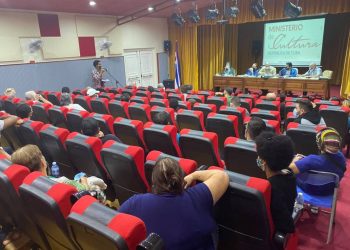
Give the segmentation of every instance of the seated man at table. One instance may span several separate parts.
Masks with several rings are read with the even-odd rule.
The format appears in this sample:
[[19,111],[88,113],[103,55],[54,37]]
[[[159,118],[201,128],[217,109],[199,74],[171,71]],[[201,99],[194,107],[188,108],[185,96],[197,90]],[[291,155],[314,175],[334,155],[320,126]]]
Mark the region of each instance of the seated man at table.
[[286,67],[281,70],[280,69],[279,75],[283,77],[296,77],[298,74],[298,70],[297,68],[293,68],[293,66],[291,62],[287,62],[286,65]]
[[230,62],[227,62],[222,73],[220,74],[223,76],[235,76],[236,74],[236,72],[234,68],[232,67],[231,66]]
[[258,74],[264,77],[271,77],[276,75],[276,68],[272,66],[268,63],[264,63],[266,64],[260,68],[262,69],[259,70]]
[[253,63],[252,66],[253,67],[248,68],[247,72],[246,70],[246,75],[248,76],[257,77],[259,75],[259,71],[257,63]]
[[301,76],[304,76],[312,78],[317,78],[321,76],[322,75],[322,71],[320,67],[317,67],[316,63],[311,63],[309,66],[309,70]]

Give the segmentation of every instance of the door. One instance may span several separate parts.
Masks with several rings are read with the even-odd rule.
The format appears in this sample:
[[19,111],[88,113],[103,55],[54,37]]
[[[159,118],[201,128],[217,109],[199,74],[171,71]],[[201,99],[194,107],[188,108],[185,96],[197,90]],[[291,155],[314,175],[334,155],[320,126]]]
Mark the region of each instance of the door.
[[146,50],[144,51],[140,51],[140,58],[141,78],[141,86],[151,86],[154,84],[153,69],[153,59],[154,61],[153,55],[153,51],[151,50]]
[[140,60],[138,50],[133,52],[128,52],[124,54],[125,71],[126,79],[126,85],[134,85],[139,86],[141,82]]

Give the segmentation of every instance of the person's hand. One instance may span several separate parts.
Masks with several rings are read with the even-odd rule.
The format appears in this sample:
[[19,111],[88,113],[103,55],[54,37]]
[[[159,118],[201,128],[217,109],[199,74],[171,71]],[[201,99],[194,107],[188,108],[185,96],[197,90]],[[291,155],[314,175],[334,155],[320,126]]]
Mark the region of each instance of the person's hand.
[[301,154],[297,154],[297,156],[296,154],[293,160],[293,162],[299,161],[300,160],[305,157],[305,156]]
[[88,181],[86,176],[84,176],[80,178],[80,183],[86,187],[88,190],[89,188]]
[[311,102],[313,108],[316,108],[317,105],[313,102]]
[[190,174],[184,177],[185,185],[184,189],[185,188],[186,189],[194,184],[195,180],[195,178],[194,178],[193,174],[194,173]]
[[24,120],[22,119],[18,119],[15,125],[18,126],[22,125],[24,122]]

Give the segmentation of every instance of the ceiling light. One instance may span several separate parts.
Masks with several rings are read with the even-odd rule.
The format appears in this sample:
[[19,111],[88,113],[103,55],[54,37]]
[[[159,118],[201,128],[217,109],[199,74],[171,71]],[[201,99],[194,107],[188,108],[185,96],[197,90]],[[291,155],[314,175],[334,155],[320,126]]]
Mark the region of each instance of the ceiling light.
[[302,9],[298,4],[299,1],[298,0],[296,5],[289,1],[285,3],[284,10],[284,15],[291,18],[295,18],[299,16],[302,12]]
[[213,5],[215,6],[211,6],[207,11],[206,19],[209,20],[213,20],[217,19],[219,15],[219,11],[216,7],[216,4]]
[[150,12],[154,11],[154,7],[153,6],[149,6],[148,9],[149,13]]
[[266,11],[263,6],[263,0],[253,0],[251,3],[251,10],[255,17],[258,18],[262,18],[267,15],[266,12]]
[[96,2],[92,0],[92,1],[89,2],[90,7],[91,6],[95,6],[96,4]]
[[200,21],[200,17],[198,13],[197,6],[198,5],[194,4],[194,8],[188,11],[187,14],[188,17],[192,23],[199,23]]
[[226,16],[234,18],[238,15],[239,11],[239,9],[237,5],[237,0],[235,0],[234,3],[234,5],[230,7],[226,8]]
[[176,0],[177,3],[181,2],[181,0]]
[[174,13],[171,17],[172,21],[176,23],[175,24],[179,26],[183,26],[186,21],[185,20],[182,16],[181,13]]

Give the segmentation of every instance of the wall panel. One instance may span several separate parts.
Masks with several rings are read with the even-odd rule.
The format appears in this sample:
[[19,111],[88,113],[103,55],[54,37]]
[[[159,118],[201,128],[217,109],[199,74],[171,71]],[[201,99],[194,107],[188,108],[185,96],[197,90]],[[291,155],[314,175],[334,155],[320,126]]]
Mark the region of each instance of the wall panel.
[[78,38],[76,37],[44,37],[43,39],[42,37],[43,43],[43,53],[44,59],[49,59],[68,58],[80,57]]
[[19,41],[20,40],[16,37],[0,37],[0,61],[10,62],[11,61],[21,61],[22,59],[22,53]]

